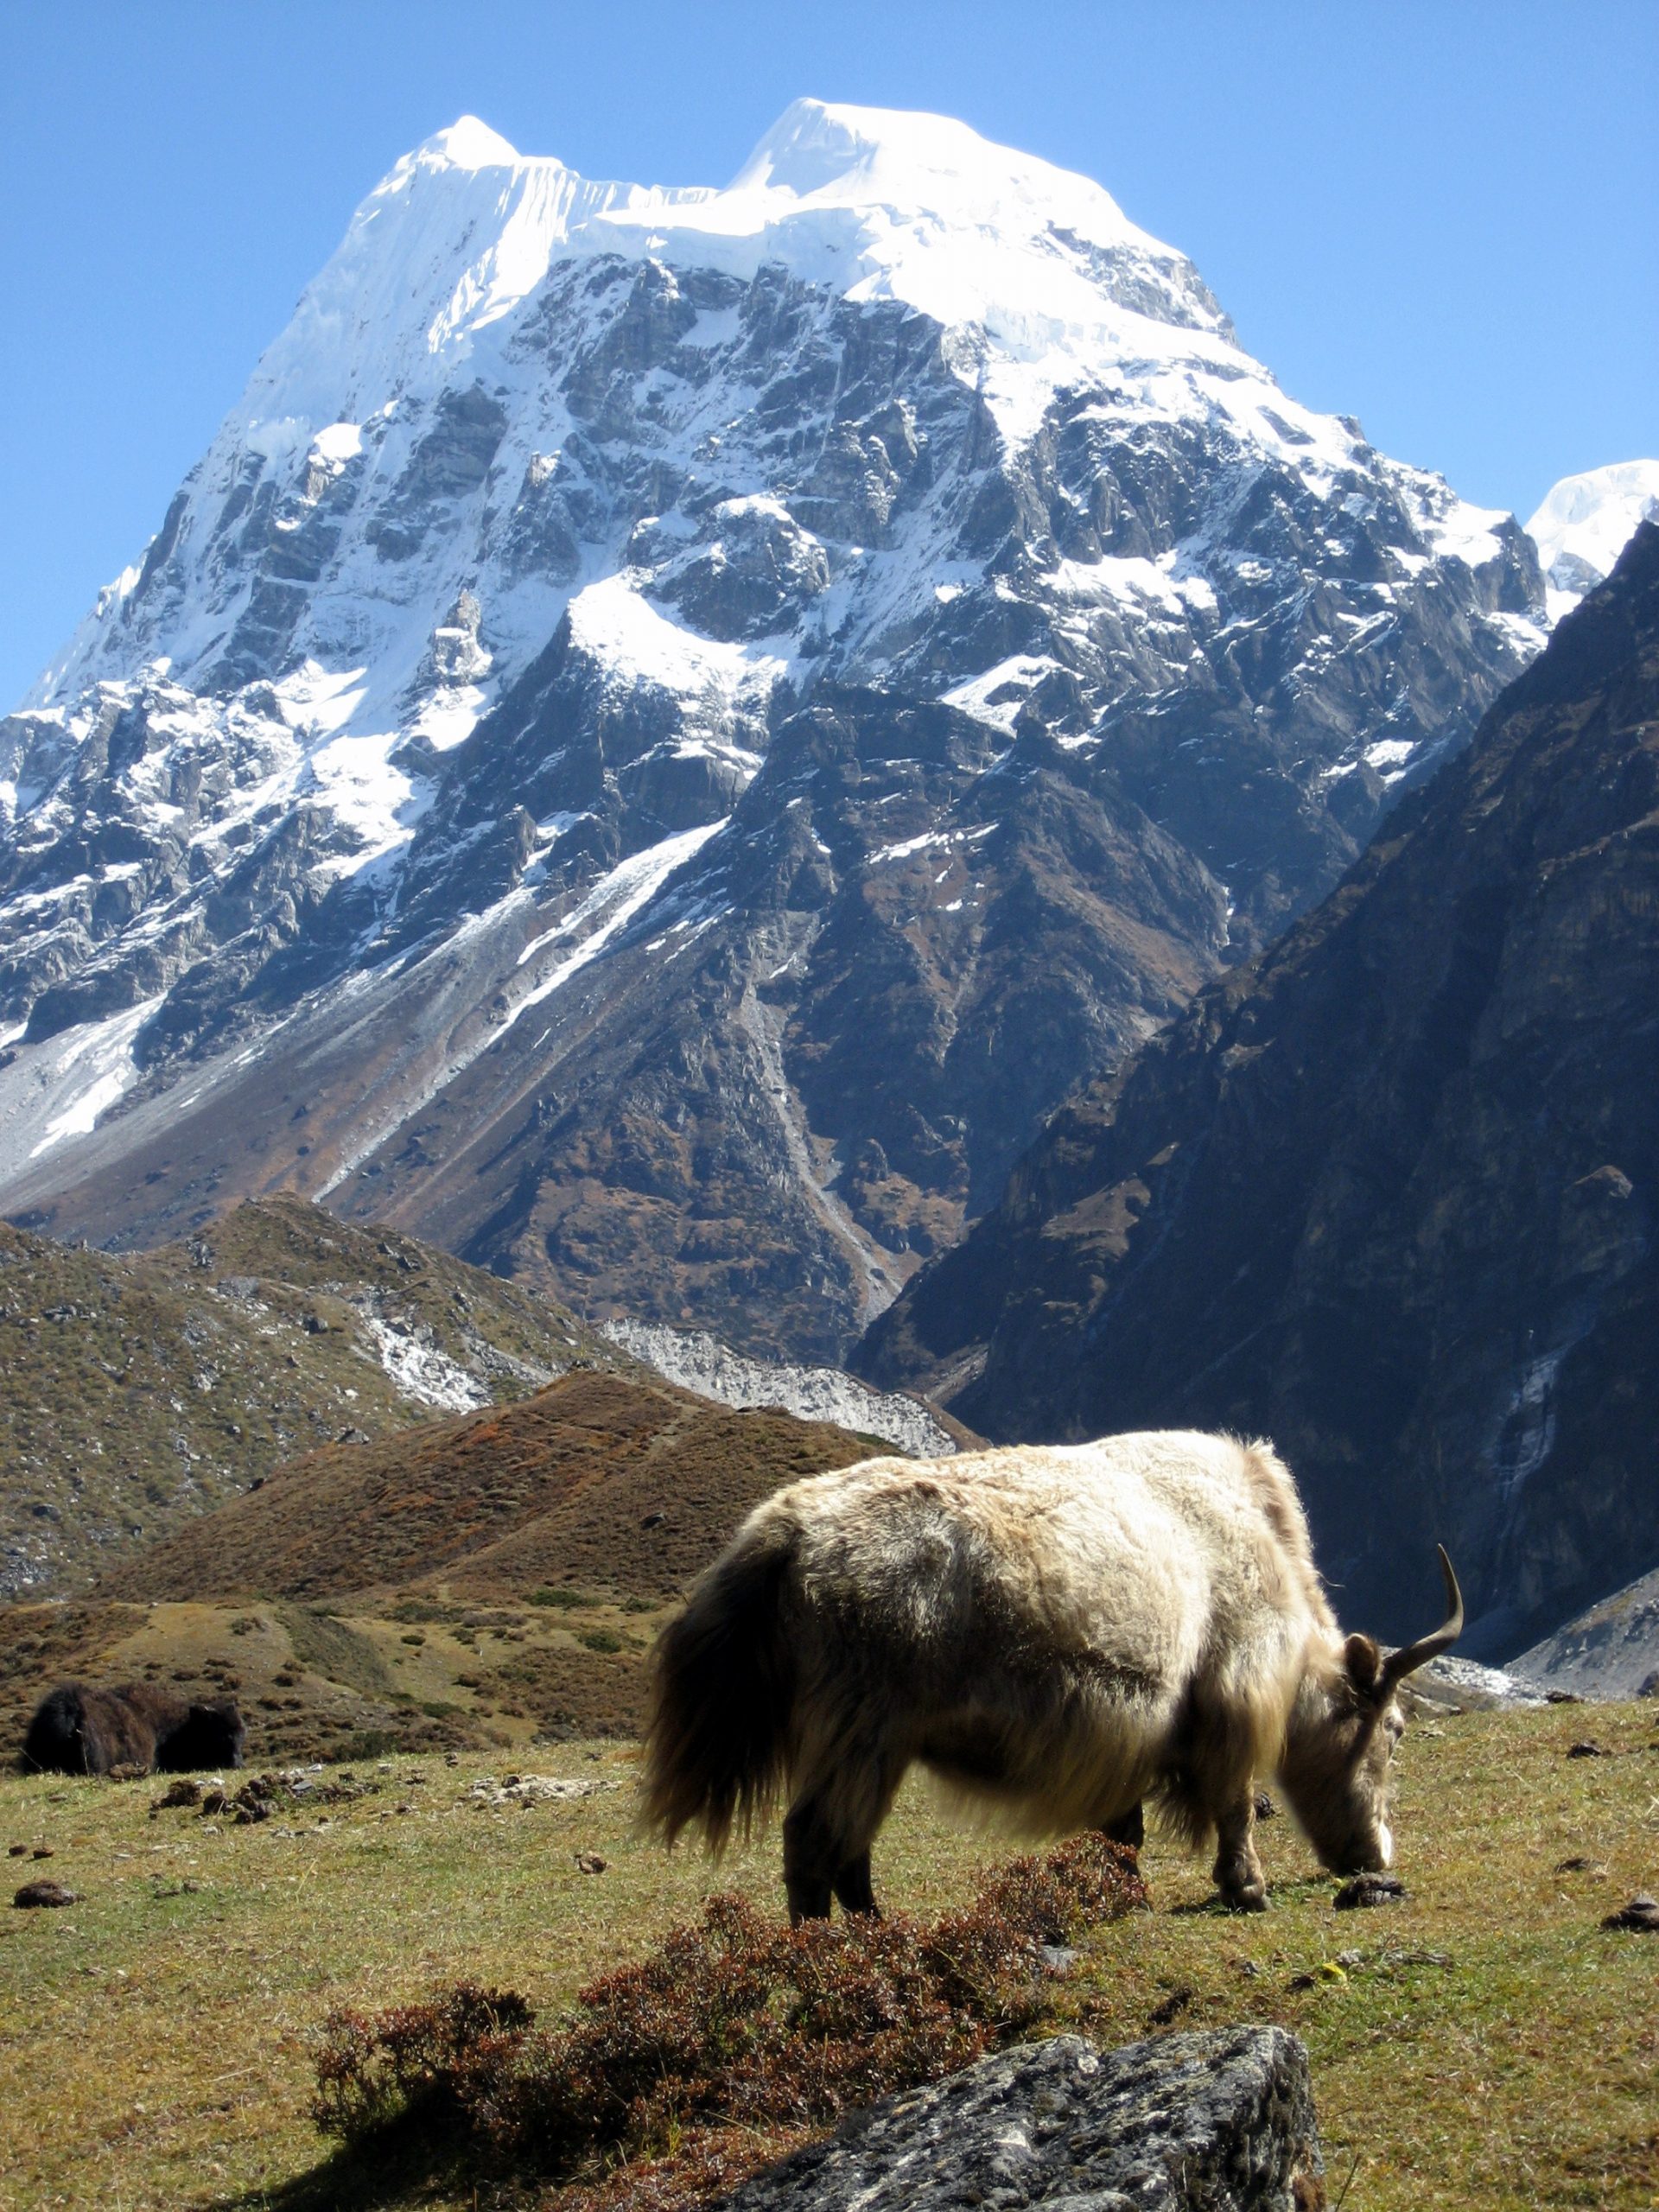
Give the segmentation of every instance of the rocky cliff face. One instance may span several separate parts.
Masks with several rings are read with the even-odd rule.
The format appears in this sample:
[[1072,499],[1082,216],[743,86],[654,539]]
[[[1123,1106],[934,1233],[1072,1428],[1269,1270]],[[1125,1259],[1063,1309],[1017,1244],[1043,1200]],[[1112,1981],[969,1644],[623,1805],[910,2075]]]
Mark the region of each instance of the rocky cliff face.
[[463,123],[409,156],[369,199],[134,568],[117,582],[0,739],[0,1204],[64,1231],[153,1239],[243,1192],[284,1185],[416,1227],[497,1268],[551,1276],[595,1309],[708,1324],[752,1347],[830,1356],[976,1213],[1055,1104],[1329,887],[1395,797],[1458,745],[1541,639],[1542,588],[1529,540],[1280,391],[1181,256],[1137,230],[1100,188],[932,118],[800,102],[723,193],[593,184]]
[[1433,1608],[1432,1540],[1452,1548],[1471,1606],[1471,1656],[1501,1656],[1659,1559],[1653,1439],[1659,1431],[1659,529],[1643,525],[1610,581],[1562,623],[1545,656],[1503,696],[1471,749],[1407,804],[1338,890],[1255,964],[1213,987],[1122,1075],[1082,1090],[1016,1168],[1003,1203],[876,1325],[859,1363],[871,1377],[928,1389],[974,1427],[999,1437],[1065,1438],[1137,1426],[1224,1425],[1274,1435],[1302,1481],[1322,1561],[1351,1615],[1402,1637]]
[[1623,1700],[1639,1697],[1659,1698],[1659,1567],[1605,1597],[1512,1662],[1513,1673],[1522,1683],[1543,1692],[1563,1692],[1590,1700]]

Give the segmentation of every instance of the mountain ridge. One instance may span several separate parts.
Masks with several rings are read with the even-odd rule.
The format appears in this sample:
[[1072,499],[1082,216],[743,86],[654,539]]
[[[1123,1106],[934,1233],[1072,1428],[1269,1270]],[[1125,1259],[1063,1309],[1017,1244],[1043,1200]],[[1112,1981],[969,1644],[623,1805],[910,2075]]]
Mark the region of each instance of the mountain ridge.
[[1470,1656],[1506,1656],[1659,1556],[1651,1469],[1656,1175],[1653,875],[1659,807],[1659,527],[1641,524],[1618,564],[1490,712],[1474,746],[1406,803],[1338,889],[1253,964],[1211,987],[1131,1065],[1077,1092],[1014,1172],[1003,1202],[877,1322],[855,1364],[868,1379],[926,1389],[986,1434],[1045,1439],[1141,1426],[1223,1427],[1274,1435],[1298,1472],[1322,1561],[1387,1635],[1408,1633],[1414,1581],[1427,1597],[1437,1535],[1456,1556],[1471,1609]]

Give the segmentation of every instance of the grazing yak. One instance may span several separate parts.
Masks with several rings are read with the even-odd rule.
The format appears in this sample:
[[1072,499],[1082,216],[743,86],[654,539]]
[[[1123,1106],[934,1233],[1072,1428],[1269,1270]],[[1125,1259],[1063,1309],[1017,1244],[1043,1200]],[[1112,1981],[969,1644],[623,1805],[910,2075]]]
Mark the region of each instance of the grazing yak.
[[883,1458],[791,1484],[754,1510],[657,1643],[641,1816],[669,1840],[695,1824],[716,1852],[788,1790],[783,1866],[791,1919],[874,1909],[869,1847],[912,1761],[1027,1833],[1094,1829],[1138,1844],[1147,1797],[1192,1846],[1216,1834],[1215,1879],[1227,1904],[1253,1910],[1267,1901],[1253,1834],[1256,1777],[1274,1774],[1322,1860],[1338,1872],[1382,1869],[1392,1857],[1387,1808],[1390,1756],[1404,1725],[1395,1686],[1460,1633],[1463,1610],[1449,1560],[1440,1553],[1452,1616],[1437,1632],[1385,1658],[1370,1637],[1339,1632],[1313,1563],[1306,1518],[1291,1476],[1268,1444],[1212,1434],[1150,1432],[1070,1446],[1014,1446],[927,1463]]
[[54,1688],[41,1700],[30,1721],[22,1751],[24,1767],[77,1774],[106,1774],[115,1768],[181,1772],[243,1764],[245,1727],[234,1700],[227,1697],[191,1703],[169,1689],[142,1682],[107,1689],[69,1682]]

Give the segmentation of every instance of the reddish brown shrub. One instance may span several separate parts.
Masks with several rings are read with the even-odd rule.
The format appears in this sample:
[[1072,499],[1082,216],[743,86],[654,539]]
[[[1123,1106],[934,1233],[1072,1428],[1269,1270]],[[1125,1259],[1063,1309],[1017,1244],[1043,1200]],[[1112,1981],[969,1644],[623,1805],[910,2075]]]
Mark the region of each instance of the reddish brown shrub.
[[310,2109],[320,2129],[350,2139],[415,2113],[434,2120],[471,2113],[470,2087],[480,2069],[503,2063],[534,2021],[533,2008],[518,1994],[461,1982],[430,2002],[385,2010],[372,2017],[353,2010],[338,2010],[327,2020],[325,2044],[317,2062],[318,2090]]
[[648,1960],[605,1975],[579,1993],[575,2011],[559,2025],[538,2029],[524,1999],[462,1984],[432,2001],[379,2014],[335,2013],[327,2024],[312,2115],[326,2132],[355,2141],[401,2120],[435,2120],[467,2132],[483,2152],[549,2175],[598,2177],[619,2161],[673,2153],[664,2163],[632,2174],[626,2200],[602,2182],[582,2202],[671,2206],[730,2185],[759,2159],[874,2097],[940,2076],[1029,2025],[1046,2009],[1043,1949],[1147,1903],[1132,1853],[1095,1836],[1008,1864],[965,1910],[925,1923],[904,1916],[782,1927],[735,1894],[711,1899],[700,1924],[676,1929]]

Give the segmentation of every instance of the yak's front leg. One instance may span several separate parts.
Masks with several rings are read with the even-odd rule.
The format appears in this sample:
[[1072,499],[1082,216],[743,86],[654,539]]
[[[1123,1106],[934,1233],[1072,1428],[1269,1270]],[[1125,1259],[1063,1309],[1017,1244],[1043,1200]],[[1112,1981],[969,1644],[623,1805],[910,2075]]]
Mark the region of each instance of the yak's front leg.
[[1127,1812],[1103,1825],[1100,1831],[1109,1840],[1134,1848],[1138,1852],[1143,1847],[1145,1840],[1145,1817],[1142,1805],[1139,1802]]
[[867,1850],[842,1864],[833,1879],[834,1894],[844,1912],[862,1914],[879,1918],[880,1915],[873,1893],[870,1851]]
[[841,1864],[841,1854],[817,1799],[808,1796],[793,1805],[783,1822],[784,1874],[790,1918],[793,1926],[810,1919],[827,1919],[830,1916],[834,1880]]
[[1253,1783],[1227,1803],[1217,1815],[1218,1850],[1212,1874],[1224,1903],[1234,1910],[1255,1911],[1267,1909],[1266,1880],[1254,1845],[1255,1796]]

